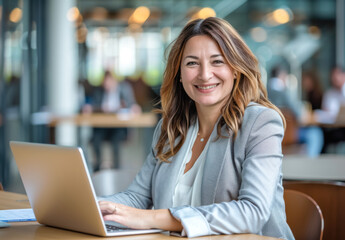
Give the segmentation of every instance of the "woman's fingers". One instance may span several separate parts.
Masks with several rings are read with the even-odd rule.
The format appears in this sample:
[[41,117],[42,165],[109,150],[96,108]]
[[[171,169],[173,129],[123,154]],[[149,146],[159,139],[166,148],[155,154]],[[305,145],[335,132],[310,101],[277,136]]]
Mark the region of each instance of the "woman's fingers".
[[103,215],[114,214],[118,213],[118,208],[120,204],[117,204],[112,202],[104,201],[100,201],[99,204],[101,211]]
[[114,221],[131,228],[142,229],[148,228],[146,218],[150,214],[152,213],[151,210],[145,210],[133,208],[128,206],[116,203],[105,201],[100,201],[99,204],[103,217],[104,221]]

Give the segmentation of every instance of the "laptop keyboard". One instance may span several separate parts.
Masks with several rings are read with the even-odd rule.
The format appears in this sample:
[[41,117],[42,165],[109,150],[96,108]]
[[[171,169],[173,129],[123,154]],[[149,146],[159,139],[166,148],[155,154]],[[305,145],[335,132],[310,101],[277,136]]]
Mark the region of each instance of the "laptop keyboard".
[[126,231],[130,230],[127,228],[122,228],[112,225],[110,225],[106,224],[107,233],[108,232],[115,232]]

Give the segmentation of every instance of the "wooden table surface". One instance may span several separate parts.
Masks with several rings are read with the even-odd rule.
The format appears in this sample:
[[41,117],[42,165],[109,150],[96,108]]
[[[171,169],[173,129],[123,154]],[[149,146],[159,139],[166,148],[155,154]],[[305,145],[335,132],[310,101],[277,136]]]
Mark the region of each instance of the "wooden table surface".
[[158,117],[156,113],[147,112],[149,113],[131,114],[108,114],[102,113],[82,114],[78,114],[70,116],[52,117],[49,124],[51,127],[55,127],[59,124],[68,122],[73,124],[77,126],[104,127],[139,127],[154,127],[158,121]]
[[[0,239],[8,240],[31,239],[35,240],[56,239],[73,239],[77,240],[96,239],[114,239],[118,240],[122,239],[131,240],[160,240],[183,239],[183,238],[171,236],[166,232],[162,233],[152,234],[136,235],[121,237],[100,237],[66,230],[50,227],[34,222],[19,222],[15,223],[10,223],[11,226],[6,228],[0,228]],[[29,208],[30,206],[29,202],[26,196],[22,194],[13,193],[4,191],[0,191],[0,210],[6,209]],[[264,240],[273,240],[277,238],[268,237],[251,234],[238,234],[234,235],[227,235],[209,236],[194,238],[192,240]]]

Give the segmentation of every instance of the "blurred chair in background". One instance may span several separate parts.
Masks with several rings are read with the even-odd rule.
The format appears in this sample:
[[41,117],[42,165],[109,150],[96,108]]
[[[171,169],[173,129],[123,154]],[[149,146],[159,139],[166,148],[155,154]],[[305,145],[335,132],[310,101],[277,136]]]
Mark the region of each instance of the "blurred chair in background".
[[287,222],[291,229],[293,233],[296,240],[322,240],[324,224],[324,220],[320,209],[317,203],[309,196],[301,192],[293,190],[284,190],[284,197],[286,210]]
[[292,111],[286,108],[282,108],[280,109],[285,118],[286,122],[286,127],[284,137],[282,143],[283,147],[283,151],[285,146],[289,146],[296,145],[297,142],[298,144],[298,127],[299,129],[298,121]]
[[141,74],[139,77],[135,78],[128,77],[125,79],[132,87],[135,97],[137,103],[141,108],[143,112],[151,112],[156,105],[156,108],[158,103],[159,103],[160,96],[154,91],[152,87],[147,84],[144,80],[144,78]]
[[345,230],[344,226],[345,220],[345,182],[319,182],[315,181],[311,182],[301,181],[284,181],[283,185],[285,190],[289,189],[299,191],[304,193],[308,195],[316,201],[320,208],[322,212],[324,220],[324,226],[323,239],[327,240],[340,239],[345,239]]

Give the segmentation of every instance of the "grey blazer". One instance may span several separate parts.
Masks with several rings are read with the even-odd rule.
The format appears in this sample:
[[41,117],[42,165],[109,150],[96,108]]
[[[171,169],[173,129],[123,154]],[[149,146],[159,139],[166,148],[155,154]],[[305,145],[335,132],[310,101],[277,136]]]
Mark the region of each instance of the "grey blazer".
[[[211,135],[209,147],[206,156],[201,189],[201,200],[202,206],[198,207],[184,206],[172,208],[172,200],[178,174],[183,158],[179,155],[186,151],[181,150],[171,159],[171,163],[159,162],[155,156],[155,146],[159,136],[161,127],[161,122],[157,125],[153,139],[152,151],[148,156],[142,168],[130,186],[126,191],[104,198],[108,200],[139,208],[146,209],[152,208],[159,209],[168,208],[174,217],[182,222],[185,234],[190,237],[219,234],[250,233],[286,239],[294,239],[291,230],[286,222],[285,207],[283,196],[282,175],[281,169],[282,157],[281,143],[284,133],[282,121],[278,113],[271,109],[252,103],[245,110],[242,126],[235,140],[231,138],[217,138],[217,130],[216,125]],[[230,136],[224,125],[221,134]],[[189,130],[186,141],[187,143],[192,134]],[[181,148],[185,148],[186,144]]]

